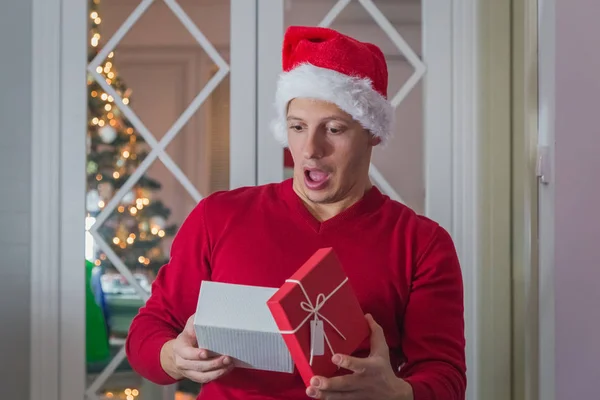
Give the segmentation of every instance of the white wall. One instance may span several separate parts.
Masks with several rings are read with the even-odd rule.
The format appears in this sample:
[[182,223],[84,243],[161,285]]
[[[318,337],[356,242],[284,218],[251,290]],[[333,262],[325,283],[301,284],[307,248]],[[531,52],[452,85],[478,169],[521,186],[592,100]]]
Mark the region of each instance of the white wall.
[[31,84],[32,40],[32,1],[20,0],[3,4],[0,14],[0,114],[0,304],[0,352],[3,366],[0,382],[2,400],[25,399],[29,398],[30,314],[30,264],[31,130],[31,111],[32,107]]
[[554,384],[557,400],[584,399],[599,399],[600,368],[598,364],[600,357],[599,333],[600,329],[600,275],[598,245],[600,237],[600,128],[600,80],[597,73],[600,67],[600,51],[598,47],[600,4],[597,0],[555,0],[555,24],[554,83],[555,87],[554,136],[555,167],[554,174],[554,273],[555,309],[555,369]]

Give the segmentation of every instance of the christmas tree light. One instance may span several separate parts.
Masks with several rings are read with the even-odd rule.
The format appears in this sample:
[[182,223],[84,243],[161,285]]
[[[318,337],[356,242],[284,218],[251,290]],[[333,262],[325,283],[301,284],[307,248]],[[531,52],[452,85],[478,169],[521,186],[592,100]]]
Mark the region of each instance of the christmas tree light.
[[[90,73],[87,80],[88,92],[87,166],[87,218],[86,225],[88,229],[119,188],[126,182],[149,152],[142,136],[137,133],[135,128],[121,112],[114,98],[103,90]],[[151,277],[169,260],[163,240],[176,232],[177,226],[166,224],[171,212],[162,202],[154,198],[154,193],[161,188],[160,183],[144,174],[121,200],[117,208],[97,231],[132,272],[141,272]],[[111,52],[97,70],[121,97],[124,104],[130,104],[132,92],[120,77],[115,66],[115,53]],[[102,40],[100,29],[102,21],[98,8],[100,0],[91,0],[89,11],[89,42],[88,61],[92,61],[101,48]],[[93,262],[109,271],[114,271],[114,266],[103,252],[91,247],[90,240],[91,235],[87,235],[88,241],[86,255],[93,255]]]

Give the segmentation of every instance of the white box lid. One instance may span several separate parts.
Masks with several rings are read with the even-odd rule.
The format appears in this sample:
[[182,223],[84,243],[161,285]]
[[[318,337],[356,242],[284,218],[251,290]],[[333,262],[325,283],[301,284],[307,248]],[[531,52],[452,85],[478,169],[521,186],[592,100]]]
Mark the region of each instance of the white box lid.
[[275,333],[280,331],[266,303],[269,298],[279,289],[266,287],[232,284],[209,281],[202,281],[195,319],[195,325],[211,326],[220,328]]

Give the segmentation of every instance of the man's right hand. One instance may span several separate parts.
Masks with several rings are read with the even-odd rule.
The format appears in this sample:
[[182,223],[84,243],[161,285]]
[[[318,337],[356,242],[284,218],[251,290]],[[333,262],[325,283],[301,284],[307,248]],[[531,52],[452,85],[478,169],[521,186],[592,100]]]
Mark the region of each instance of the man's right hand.
[[175,339],[169,341],[162,346],[160,357],[161,364],[166,373],[173,378],[179,380],[185,378],[198,383],[204,384],[219,378],[228,372],[233,368],[233,363],[231,358],[223,355],[219,356],[210,356],[208,351],[197,348],[197,342],[193,324],[193,314],[188,320],[182,333]]

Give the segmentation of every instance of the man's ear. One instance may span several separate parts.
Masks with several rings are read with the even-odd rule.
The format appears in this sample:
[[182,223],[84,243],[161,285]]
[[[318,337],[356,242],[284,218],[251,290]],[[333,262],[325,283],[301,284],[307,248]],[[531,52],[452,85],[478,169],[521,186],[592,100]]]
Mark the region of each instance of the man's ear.
[[371,146],[375,146],[379,145],[382,141],[381,138],[369,132],[369,142]]

